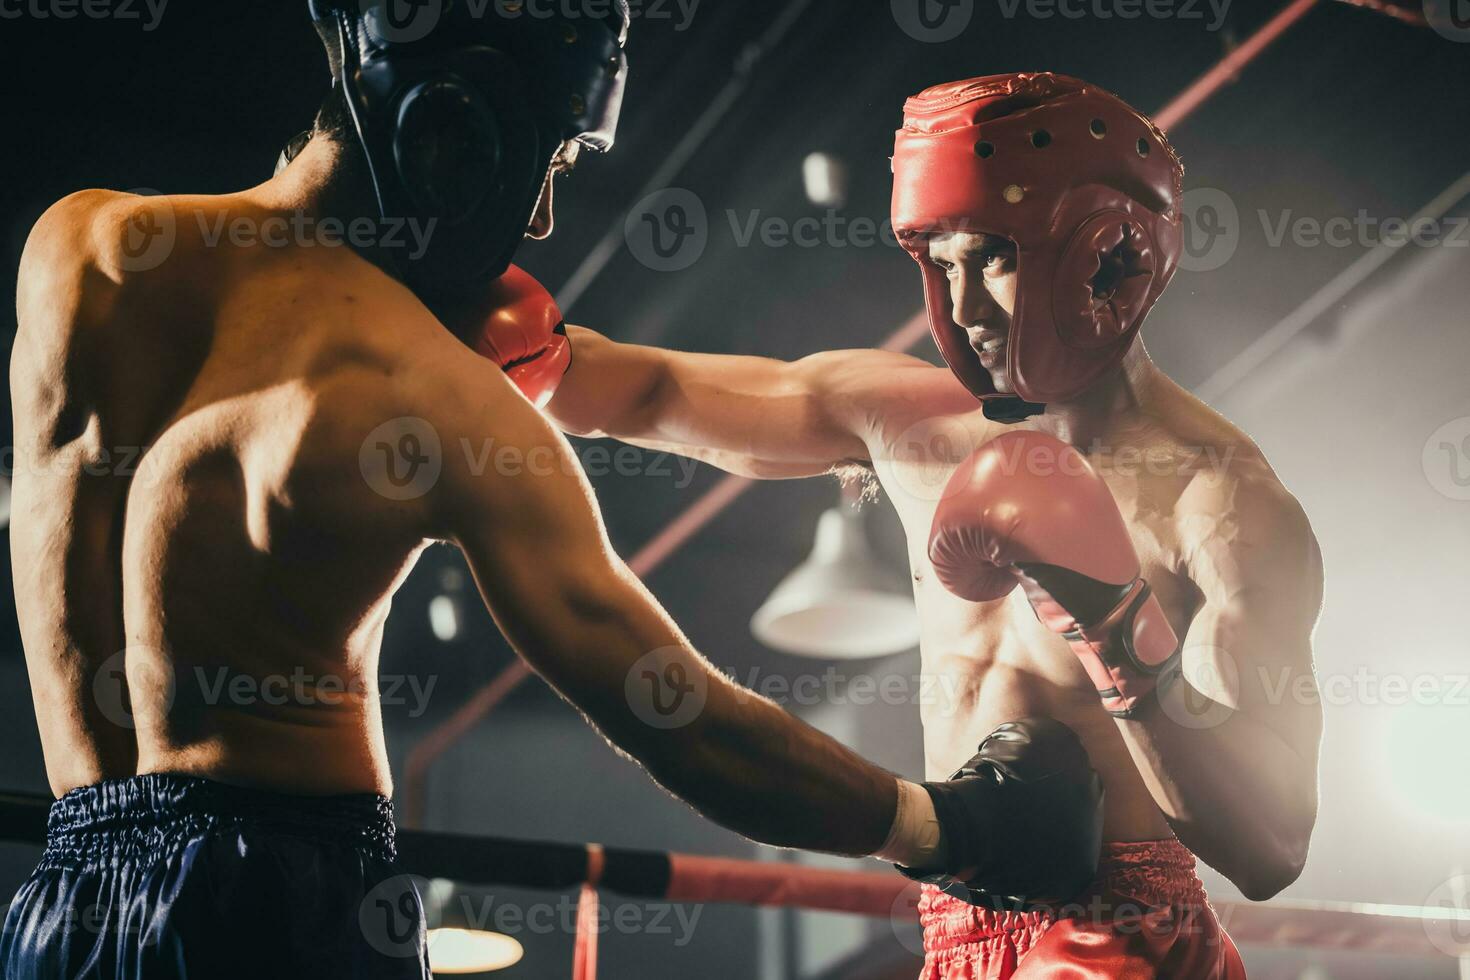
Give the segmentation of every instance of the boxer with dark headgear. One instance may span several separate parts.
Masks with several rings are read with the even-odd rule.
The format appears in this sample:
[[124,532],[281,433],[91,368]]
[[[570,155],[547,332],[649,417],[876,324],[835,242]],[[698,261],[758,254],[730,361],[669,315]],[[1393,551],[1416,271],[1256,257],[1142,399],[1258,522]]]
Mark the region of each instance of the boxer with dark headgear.
[[[605,4],[581,17],[547,16],[502,3],[479,13],[468,3],[432,4],[417,8],[401,23],[389,5],[364,5],[358,0],[311,0],[312,16],[333,68],[334,88],[359,140],[381,218],[434,222],[434,231],[422,250],[390,249],[394,270],[420,297],[456,297],[475,292],[504,272],[547,190],[554,163],[570,168],[582,147],[604,152],[612,147],[628,72],[624,49],[629,21],[626,0]],[[478,37],[489,43],[466,43]]]
[[[982,822],[987,846],[966,882],[924,864],[903,869],[924,882],[925,977],[1243,977],[1243,969],[1194,875],[1196,853],[1256,900],[1274,895],[1299,875],[1315,820],[1320,709],[1315,698],[1273,698],[1283,679],[1312,691],[1311,635],[1321,600],[1321,558],[1307,518],[1248,437],[1166,377],[1148,357],[1139,329],[1175,272],[1181,252],[1182,165],[1161,131],[1120,99],[1074,78],[1042,72],[980,77],[934,87],[907,101],[893,156],[893,226],[899,242],[920,264],[933,335],[949,371],[905,355],[869,350],[821,352],[795,362],[689,353],[615,343],[586,328],[569,328],[574,364],[547,411],[572,433],[609,436],[690,455],[749,477],[780,478],[866,470],[888,493],[908,534],[925,672],[965,696],[922,710],[930,773],[985,776],[994,796],[928,787],[940,820]],[[1002,792],[1009,783],[1042,783],[1081,748],[1107,790],[1101,827],[1076,818],[1091,798],[1056,793],[1038,808]],[[1056,874],[1053,861],[1091,849],[1090,832],[1103,838],[1101,868],[1086,885]]]
[[[18,610],[49,781],[55,794],[44,857],[10,906],[0,950],[4,978],[428,977],[421,907],[395,866],[390,775],[376,688],[379,650],[393,594],[431,543],[452,542],[465,553],[487,606],[519,654],[621,749],[710,818],[762,842],[889,859],[970,879],[995,852],[968,814],[998,793],[1041,811],[1064,794],[1079,825],[1098,821],[1102,794],[1080,744],[1044,724],[1020,737],[1048,737],[1050,764],[1009,770],[1004,751],[930,792],[886,773],[713,670],[614,554],[571,448],[538,412],[568,368],[561,318],[546,292],[509,262],[521,238],[550,232],[552,175],[570,168],[579,146],[609,147],[625,72],[626,5],[599,4],[606,16],[522,17],[519,4],[443,5],[383,5],[315,0],[310,9],[329,52],[335,85],[315,128],[270,181],[232,195],[148,197],[86,190],[55,204],[33,229],[22,259],[11,379],[16,421],[11,540]],[[647,723],[628,678],[672,672],[703,690],[703,706],[680,727]],[[1059,890],[1092,876],[1098,852],[1082,845],[1054,863]]]

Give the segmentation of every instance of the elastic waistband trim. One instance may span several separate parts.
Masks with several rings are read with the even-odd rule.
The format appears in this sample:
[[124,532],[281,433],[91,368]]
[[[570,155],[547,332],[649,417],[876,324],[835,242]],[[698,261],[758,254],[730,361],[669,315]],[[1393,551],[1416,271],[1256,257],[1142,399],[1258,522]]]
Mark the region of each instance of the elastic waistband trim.
[[41,866],[119,860],[155,855],[190,838],[217,829],[245,827],[359,847],[373,857],[392,862],[396,855],[395,829],[391,800],[373,793],[319,797],[305,797],[233,786],[197,777],[169,774],[151,774],[108,781],[70,791],[52,805],[48,817],[47,845]]

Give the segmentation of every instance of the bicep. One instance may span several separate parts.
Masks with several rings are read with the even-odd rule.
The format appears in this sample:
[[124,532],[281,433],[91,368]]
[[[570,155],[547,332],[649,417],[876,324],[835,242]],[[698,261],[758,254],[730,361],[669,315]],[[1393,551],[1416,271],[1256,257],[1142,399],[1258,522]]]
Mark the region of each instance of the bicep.
[[540,580],[552,594],[572,593],[571,577],[580,575],[594,582],[607,570],[613,558],[591,489],[564,438],[494,370],[481,373],[479,394],[470,395],[459,389],[447,394],[439,427],[445,455],[443,485],[437,509],[439,526],[464,550],[476,576],[499,616],[505,607],[525,608],[536,598],[533,582]]
[[512,386],[497,368],[485,361],[438,378],[434,423],[443,446],[444,466],[434,505],[436,532],[457,544],[464,552],[490,612],[515,649],[562,691],[580,692],[578,704],[618,685],[629,655],[679,641],[677,630],[611,548],[590,486],[565,439]]
[[1321,704],[1313,664],[1312,637],[1322,602],[1322,562],[1314,535],[1293,502],[1276,513],[1245,519],[1234,537],[1209,549],[1193,571],[1206,600],[1188,628],[1183,650],[1185,675],[1197,689],[1217,702],[1272,729],[1306,757],[1314,757],[1322,726]]

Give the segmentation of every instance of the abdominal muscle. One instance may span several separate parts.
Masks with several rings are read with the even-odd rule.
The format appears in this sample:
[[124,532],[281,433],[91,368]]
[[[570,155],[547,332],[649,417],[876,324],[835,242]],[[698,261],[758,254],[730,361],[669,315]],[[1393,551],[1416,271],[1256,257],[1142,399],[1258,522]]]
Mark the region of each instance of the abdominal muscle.
[[1120,842],[1155,840],[1173,837],[1171,829],[1141,779],[1115,722],[1102,708],[1080,664],[1063,640],[1039,625],[1019,589],[1003,600],[981,604],[967,603],[945,592],[930,575],[916,582],[922,630],[923,673],[932,691],[922,705],[927,779],[945,779],[972,757],[982,739],[1002,724],[1034,716],[1050,717],[1069,726],[1080,738],[1105,788],[1104,840]]

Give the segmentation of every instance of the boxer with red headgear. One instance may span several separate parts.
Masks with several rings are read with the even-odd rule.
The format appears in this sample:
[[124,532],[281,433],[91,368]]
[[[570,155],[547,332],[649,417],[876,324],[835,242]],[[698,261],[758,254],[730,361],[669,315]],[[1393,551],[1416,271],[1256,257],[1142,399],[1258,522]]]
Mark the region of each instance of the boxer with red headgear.
[[1306,517],[1249,438],[1165,376],[1148,356],[1139,330],[1179,263],[1181,166],[1163,134],[1121,100],[1087,83],[1047,72],[969,79],[932,88],[908,101],[894,151],[893,221],[900,242],[920,264],[933,335],[950,371],[904,355],[867,350],[821,352],[797,361],[684,353],[613,342],[585,328],[569,327],[574,364],[547,410],[568,430],[679,451],[749,477],[777,478],[866,469],[885,489],[908,535],[925,673],[962,696],[922,708],[929,774],[962,773],[991,787],[1050,785],[1080,746],[1105,788],[1099,871],[1085,886],[1056,867],[1089,848],[1086,793],[1014,794],[927,788],[939,821],[983,826],[966,883],[923,866],[904,870],[925,882],[926,977],[1241,977],[1240,961],[1209,907],[1194,871],[1196,853],[1256,900],[1275,894],[1300,874],[1314,822],[1320,712],[1313,698],[1273,698],[1284,678],[1311,691],[1311,635],[1321,597],[1320,555]]
[[[1121,363],[1147,314],[1174,275],[1181,250],[1182,166],[1173,148],[1149,121],[1114,96],[1082,82],[1050,73],[1025,73],[976,79],[933,87],[908,101],[894,151],[893,225],[896,235],[923,268],[926,301],[936,344],[956,375],[983,403],[988,418],[1015,423],[1043,410],[1046,402],[1070,400]],[[1009,390],[1000,391],[955,318],[947,276],[928,252],[934,235],[977,232],[1007,238],[1016,249],[1017,280],[1011,331],[1003,346]]]

